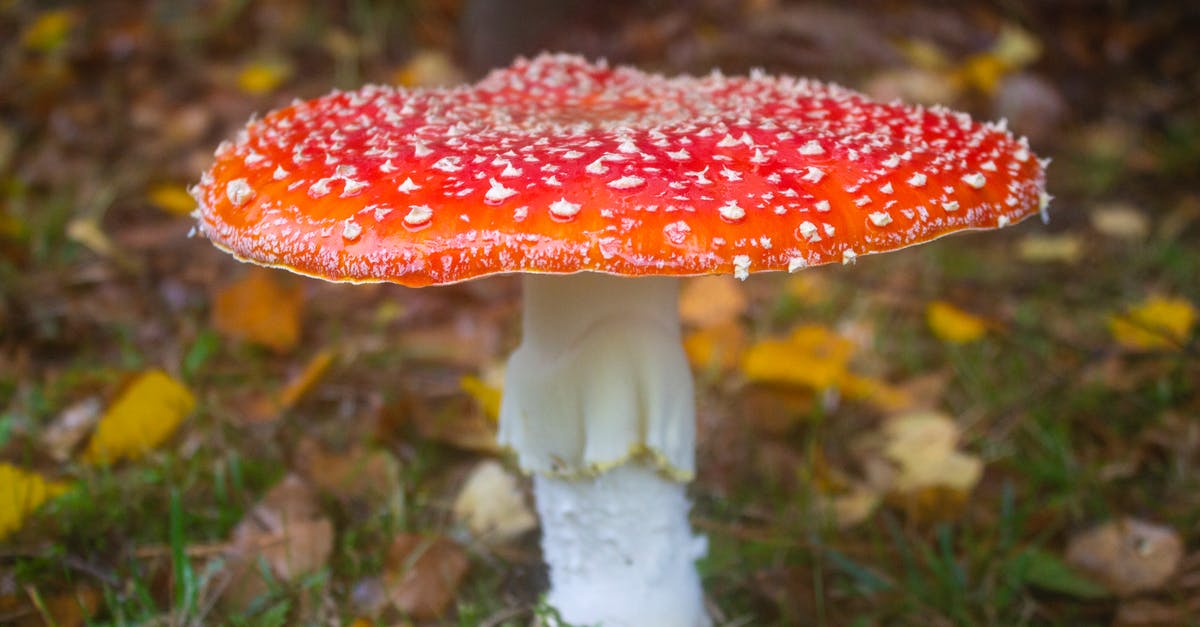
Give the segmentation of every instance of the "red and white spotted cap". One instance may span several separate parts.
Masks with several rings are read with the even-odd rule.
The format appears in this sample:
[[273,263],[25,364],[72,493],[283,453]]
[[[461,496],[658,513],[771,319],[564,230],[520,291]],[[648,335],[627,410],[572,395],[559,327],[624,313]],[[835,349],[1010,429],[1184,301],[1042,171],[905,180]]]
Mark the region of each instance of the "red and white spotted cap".
[[1045,209],[1044,163],[1000,124],[977,123],[965,114],[944,109],[874,103],[856,92],[811,80],[753,74],[748,77],[665,77],[565,55],[543,55],[495,72],[472,87],[416,90],[371,86],[297,103],[249,123],[234,142],[219,147],[215,163],[195,189],[200,231],[220,247],[244,259],[334,281],[387,281],[414,286],[449,283],[497,273],[595,271],[620,275],[687,275],[797,269],[897,249],[959,230],[1004,227]]

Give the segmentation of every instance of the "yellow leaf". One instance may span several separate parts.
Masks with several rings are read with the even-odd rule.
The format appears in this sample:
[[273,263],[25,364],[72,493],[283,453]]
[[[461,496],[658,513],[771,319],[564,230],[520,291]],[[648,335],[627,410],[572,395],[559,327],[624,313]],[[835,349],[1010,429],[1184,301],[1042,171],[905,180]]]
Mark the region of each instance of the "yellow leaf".
[[292,75],[292,66],[286,62],[279,59],[272,61],[257,61],[246,64],[239,72],[237,78],[237,84],[240,90],[249,95],[256,96],[264,95],[272,92]]
[[51,52],[60,48],[66,44],[70,31],[76,20],[76,15],[72,10],[60,9],[45,12],[39,15],[23,32],[21,36],[21,43],[25,48],[41,52]]
[[958,70],[956,77],[964,85],[972,87],[986,94],[994,93],[1003,79],[1008,75],[1035,61],[1042,53],[1041,43],[1031,34],[1024,30],[1014,26],[1006,26],[1001,32],[992,48],[986,52],[969,57]]
[[102,416],[83,454],[85,460],[92,463],[110,463],[122,459],[136,459],[160,444],[171,436],[185,416],[192,411],[196,402],[192,393],[182,384],[160,370],[151,370],[143,373],[133,380]]
[[275,272],[258,268],[253,268],[239,279],[219,291],[214,300],[212,317],[213,327],[226,336],[265,346],[283,353],[293,348],[299,339],[302,302],[302,293],[297,286],[281,284]]
[[871,404],[885,412],[895,412],[911,407],[913,403],[913,399],[906,391],[875,378],[846,373],[837,384],[846,398]]
[[483,410],[490,420],[494,422],[498,419],[502,395],[502,390],[486,383],[481,379],[473,375],[464,375],[459,381],[461,389],[473,398]]
[[688,334],[683,340],[684,349],[692,366],[701,370],[714,369],[720,371],[732,370],[739,363],[745,344],[745,333],[740,325],[734,321],[710,327],[702,328]]
[[742,360],[742,372],[748,380],[756,382],[799,385],[816,390],[826,389],[835,386],[844,378],[853,349],[853,343],[821,325],[801,325],[795,329],[789,337],[783,340],[773,339],[762,341],[748,348]]
[[982,319],[964,311],[947,302],[938,300],[930,302],[926,309],[926,318],[928,325],[935,336],[944,341],[959,344],[971,343],[981,338],[987,331],[987,322]]
[[148,190],[147,198],[151,204],[171,214],[182,216],[190,214],[197,206],[195,201],[182,185],[165,183],[156,185]]
[[0,461],[0,540],[20,528],[26,517],[46,501],[59,495],[67,489],[67,484],[47,480],[37,473],[24,470]]
[[329,349],[324,349],[311,358],[300,373],[288,381],[286,385],[280,392],[277,398],[277,403],[280,410],[286,410],[292,407],[318,383],[333,363],[335,356],[335,352]]
[[746,298],[737,280],[728,275],[710,275],[691,279],[685,282],[680,296],[679,309],[681,320],[688,324],[703,328],[712,327],[736,321],[745,310],[747,305]]
[[1127,348],[1138,350],[1178,349],[1190,337],[1197,315],[1195,307],[1187,300],[1179,298],[1152,297],[1130,309],[1126,314],[1109,317],[1109,325],[1110,331],[1117,343]]

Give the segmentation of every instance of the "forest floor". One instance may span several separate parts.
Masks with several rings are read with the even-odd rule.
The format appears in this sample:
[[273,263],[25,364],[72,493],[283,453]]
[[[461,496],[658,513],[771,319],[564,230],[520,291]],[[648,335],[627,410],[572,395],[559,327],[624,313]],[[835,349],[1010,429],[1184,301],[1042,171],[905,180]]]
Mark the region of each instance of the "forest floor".
[[494,419],[505,357],[519,341],[519,285],[511,276],[431,289],[330,284],[242,265],[190,233],[194,204],[185,191],[211,163],[213,150],[257,112],[366,82],[427,86],[468,81],[516,50],[562,47],[667,73],[764,69],[834,80],[881,98],[943,103],[985,119],[1004,117],[1050,165],[1051,219],[790,275],[687,279],[681,304],[688,351],[697,376],[699,447],[692,520],[711,545],[699,568],[718,625],[1200,625],[1200,252],[1200,39],[1200,14],[1185,3],[1112,3],[1075,15],[1062,3],[986,4],[722,2],[613,3],[521,21],[545,2],[513,2],[510,19],[487,20],[486,0],[294,2],[0,2],[0,625],[528,624],[554,621],[538,597],[546,585],[526,481],[494,440]]

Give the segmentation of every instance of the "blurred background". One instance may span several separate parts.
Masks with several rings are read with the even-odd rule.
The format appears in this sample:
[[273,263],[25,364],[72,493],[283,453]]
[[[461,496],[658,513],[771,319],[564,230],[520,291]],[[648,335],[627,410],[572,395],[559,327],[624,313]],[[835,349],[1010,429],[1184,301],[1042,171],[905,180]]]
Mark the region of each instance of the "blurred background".
[[719,0],[95,1],[0,1],[0,624],[499,625],[553,624],[538,596],[546,585],[526,483],[493,440],[504,358],[518,340],[518,286],[507,276],[435,289],[334,285],[245,267],[189,233],[194,204],[186,190],[210,163],[213,150],[256,113],[365,82],[429,88],[472,81],[522,54],[565,50],[668,74],[764,70],[836,81],[880,99],[949,105],[983,119],[1005,118],[1050,165],[1051,220],[792,275],[688,279],[681,303],[688,353],[698,377],[700,447],[693,522],[711,541],[700,570],[719,625],[1187,625],[1200,615],[1200,352],[1195,326],[1200,291],[1200,8],[1196,3],[1099,1],[980,2]]

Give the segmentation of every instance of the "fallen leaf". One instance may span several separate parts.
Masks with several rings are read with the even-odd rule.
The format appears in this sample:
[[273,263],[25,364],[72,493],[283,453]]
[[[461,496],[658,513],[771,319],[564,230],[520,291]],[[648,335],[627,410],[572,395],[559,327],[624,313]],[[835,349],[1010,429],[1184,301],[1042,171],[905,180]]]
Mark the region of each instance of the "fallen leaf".
[[[231,607],[243,608],[270,590],[270,581],[291,582],[325,567],[333,549],[334,535],[332,521],[320,513],[313,491],[299,476],[289,474],[266,493],[235,527],[231,536],[231,546],[225,567],[229,582],[222,600]],[[264,579],[263,566],[268,574]]]
[[241,68],[237,76],[237,86],[243,92],[252,96],[261,96],[272,92],[291,76],[293,72],[293,68],[286,60],[280,59],[272,60],[259,60],[248,63]]
[[822,494],[819,505],[824,513],[834,524],[839,529],[847,529],[867,520],[874,513],[880,502],[880,495],[868,486],[861,483],[855,483],[849,489],[831,494]]
[[937,412],[919,411],[888,419],[880,430],[878,447],[867,447],[868,455],[877,455],[888,464],[882,465],[876,460],[864,460],[863,465],[868,469],[869,483],[889,497],[889,501],[900,506],[912,517],[923,520],[941,520],[953,518],[962,510],[970,493],[982,476],[983,462],[977,457],[957,450],[960,433],[958,426],[951,418]]
[[39,439],[51,457],[60,463],[70,459],[76,448],[100,418],[102,407],[101,399],[94,397],[88,397],[65,408],[41,434]]
[[77,20],[74,10],[64,9],[42,12],[22,31],[20,39],[22,46],[28,49],[44,53],[53,52],[61,48],[66,44],[71,31]]
[[739,282],[730,275],[709,275],[690,279],[685,282],[680,294],[679,311],[681,319],[684,323],[703,328],[708,328],[734,322],[746,311],[747,301]]
[[729,322],[707,327],[700,328],[687,334],[683,341],[684,350],[692,366],[700,371],[710,371],[723,372],[735,369],[741,361],[746,343],[745,331],[740,323]]
[[1171,528],[1129,517],[1124,517],[1092,528],[1069,539],[1066,555],[1067,562],[1101,580],[1117,595],[1126,596],[1160,589],[1177,570],[1183,555],[1183,543],[1176,531]]
[[485,460],[476,465],[460,489],[453,505],[453,511],[456,521],[467,528],[476,539],[488,544],[497,544],[509,541],[537,527],[537,519],[528,504],[518,479],[495,460]]
[[845,373],[839,381],[838,386],[845,398],[865,403],[875,407],[886,413],[893,413],[912,408],[914,404],[914,400],[906,390],[876,378],[857,375],[852,373]]
[[502,392],[501,388],[490,385],[474,375],[464,375],[459,380],[460,388],[474,400],[492,422],[498,420],[502,397]]
[[[44,596],[39,599],[40,609],[31,602],[25,617],[12,623],[12,627],[42,627],[47,624],[45,618],[51,619],[56,627],[79,627],[86,624],[92,624],[92,620],[99,610],[102,598],[100,593],[94,588],[84,585],[77,585],[73,590]],[[32,592],[32,588],[26,587],[27,591]]]
[[82,215],[71,219],[66,225],[65,232],[68,238],[84,246],[100,257],[110,260],[126,271],[139,272],[144,264],[140,258],[130,254],[127,250],[113,242],[101,225],[97,216],[89,215]]
[[1188,301],[1181,298],[1168,298],[1155,296],[1147,299],[1131,308],[1124,314],[1111,316],[1109,320],[1109,329],[1117,343],[1126,348],[1137,350],[1159,350],[1180,349],[1190,336],[1197,317],[1196,308]]
[[187,216],[197,208],[196,202],[182,185],[165,183],[153,186],[147,192],[147,200],[154,206],[168,213],[179,216]]
[[429,620],[441,617],[455,598],[459,586],[469,567],[469,561],[464,551],[454,542],[439,536],[424,536],[412,534],[401,534],[396,537],[386,553],[385,579],[389,600],[397,610],[416,619]]
[[410,405],[412,423],[420,437],[424,440],[448,444],[457,448],[469,451],[492,454],[499,453],[501,449],[496,438],[497,430],[496,421],[489,419],[482,410],[473,406],[475,401],[463,398],[459,402],[433,403],[421,402]]
[[190,389],[160,370],[149,370],[139,375],[125,388],[100,419],[83,454],[83,460],[92,463],[107,464],[123,459],[136,459],[156,447],[172,435],[184,418],[195,408],[196,400]]
[[964,344],[977,341],[987,333],[988,323],[981,318],[966,312],[947,302],[938,299],[929,303],[926,308],[926,321],[933,334],[943,341],[956,344]]
[[220,290],[214,298],[212,317],[213,326],[220,332],[228,337],[265,346],[280,352],[285,352],[293,348],[299,340],[303,299],[301,289],[294,284],[283,284],[274,271],[260,268],[251,268],[242,277]]
[[401,491],[400,464],[389,452],[382,450],[367,450],[361,447],[356,447],[344,453],[329,452],[312,438],[304,438],[297,444],[294,462],[296,469],[314,486],[323,492],[340,500],[359,500],[366,503],[388,502]]
[[756,382],[799,385],[815,390],[823,390],[837,385],[847,372],[848,364],[854,348],[852,343],[824,326],[807,324],[798,326],[786,339],[770,339],[761,341],[748,348],[742,359],[741,368],[743,374],[748,380]]
[[965,85],[990,95],[994,93],[1002,79],[1011,73],[1031,63],[1041,56],[1042,46],[1039,40],[1029,32],[1014,25],[1006,25],[1001,31],[996,41],[988,51],[969,57],[963,62],[954,75],[956,80]]
[[1017,257],[1023,261],[1034,263],[1062,263],[1073,265],[1079,262],[1083,256],[1084,250],[1084,242],[1079,236],[1067,233],[1058,235],[1030,234],[1020,239],[1017,244]]
[[1107,236],[1121,239],[1138,240],[1145,239],[1151,229],[1146,215],[1133,206],[1119,203],[1101,206],[1092,211],[1089,215],[1090,221],[1094,229]]
[[4,462],[0,462],[0,540],[19,529],[29,515],[44,503],[66,491],[67,484],[48,480],[36,473],[22,469]]
[[298,373],[291,377],[278,393],[257,397],[250,403],[246,413],[247,418],[253,422],[268,422],[278,419],[281,414],[291,409],[318,384],[332,365],[337,355],[332,349],[323,349],[313,356]]

